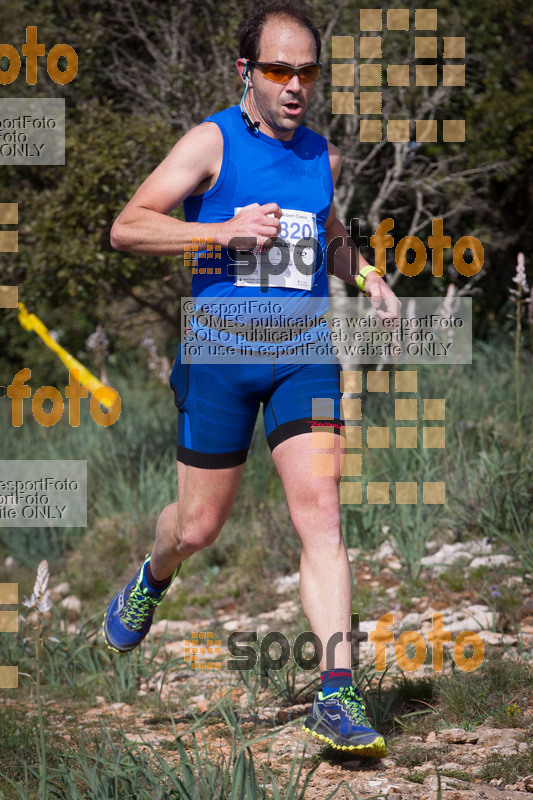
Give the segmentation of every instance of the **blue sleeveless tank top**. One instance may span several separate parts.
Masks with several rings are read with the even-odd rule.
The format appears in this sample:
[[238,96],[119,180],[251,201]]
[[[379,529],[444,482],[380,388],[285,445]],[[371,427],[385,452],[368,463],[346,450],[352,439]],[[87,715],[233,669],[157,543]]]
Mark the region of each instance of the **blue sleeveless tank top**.
[[[314,226],[313,237],[317,239],[314,262],[305,288],[265,285],[237,285],[235,262],[240,259],[235,252],[221,247],[220,258],[211,257],[208,250],[198,262],[199,272],[192,277],[192,294],[201,303],[202,298],[234,298],[260,298],[267,302],[277,298],[290,298],[290,309],[308,320],[310,307],[316,320],[328,310],[325,225],[333,198],[333,184],[329,161],[327,139],[303,126],[296,129],[290,141],[282,141],[266,135],[259,131],[252,132],[243,120],[240,107],[236,105],[203,120],[217,124],[223,136],[223,159],[218,179],[212,188],[202,194],[186,198],[184,202],[185,221],[210,222],[224,222],[235,216],[237,209],[250,204],[276,203],[282,209],[292,210],[279,235],[282,240],[296,231],[296,236],[310,236],[311,227],[304,221],[311,220]],[[255,310],[238,317],[242,322],[257,322],[257,304],[253,304]]]

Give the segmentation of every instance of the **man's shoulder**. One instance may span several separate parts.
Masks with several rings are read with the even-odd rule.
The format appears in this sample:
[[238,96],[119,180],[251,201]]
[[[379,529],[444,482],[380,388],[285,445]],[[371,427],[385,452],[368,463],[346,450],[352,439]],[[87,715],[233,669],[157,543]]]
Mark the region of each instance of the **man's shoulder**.
[[217,146],[222,144],[224,133],[230,130],[235,121],[236,114],[239,110],[237,105],[205,117],[199,124],[190,129],[184,134],[183,139],[191,140],[195,140],[205,146]]
[[209,115],[205,117],[202,124],[206,122],[227,123],[234,120],[240,116],[240,110],[239,106],[235,104],[222,110]]
[[220,127],[213,121],[206,118],[200,123],[187,131],[177,144],[195,148],[216,148],[222,144],[223,139]]

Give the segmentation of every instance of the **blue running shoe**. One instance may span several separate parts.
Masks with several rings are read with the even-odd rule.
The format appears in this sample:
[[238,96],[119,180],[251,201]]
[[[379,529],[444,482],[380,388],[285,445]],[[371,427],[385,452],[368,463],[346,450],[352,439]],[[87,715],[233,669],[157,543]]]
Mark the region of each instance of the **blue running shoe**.
[[[160,605],[169,587],[162,592],[157,594],[151,592],[142,580],[144,566],[151,559],[148,555],[137,573],[130,583],[114,597],[108,607],[102,624],[104,631],[104,639],[109,648],[120,653],[129,652],[139,645],[149,632],[156,607]],[[181,563],[172,574],[172,581],[177,576]]]
[[302,729],[337,749],[352,751],[358,755],[372,757],[383,757],[387,754],[385,738],[373,729],[367,717],[361,695],[355,687],[344,687],[334,693],[324,696],[321,691],[317,694],[310,713],[307,717]]

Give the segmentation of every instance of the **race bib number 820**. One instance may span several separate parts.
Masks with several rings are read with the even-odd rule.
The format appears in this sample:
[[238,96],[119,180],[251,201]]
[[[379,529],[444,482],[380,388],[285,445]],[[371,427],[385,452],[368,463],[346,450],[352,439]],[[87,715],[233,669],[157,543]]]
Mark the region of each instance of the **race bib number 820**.
[[[258,286],[266,283],[270,286],[276,286],[310,291],[312,287],[313,276],[317,269],[318,232],[315,213],[290,209],[281,209],[280,232],[272,247],[266,250],[258,246],[253,249],[256,260],[256,266],[252,273],[239,276],[237,267],[236,286]],[[235,214],[241,209],[236,207]]]

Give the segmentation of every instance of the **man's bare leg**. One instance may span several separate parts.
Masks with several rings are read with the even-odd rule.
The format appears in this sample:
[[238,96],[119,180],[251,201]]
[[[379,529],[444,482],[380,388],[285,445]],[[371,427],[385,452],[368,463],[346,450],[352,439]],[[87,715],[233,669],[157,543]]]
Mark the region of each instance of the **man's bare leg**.
[[313,475],[312,455],[320,453],[312,444],[312,432],[292,437],[276,447],[273,452],[273,458],[283,483],[292,519],[302,543],[300,590],[303,608],[314,634],[319,637],[324,649],[320,665],[321,671],[337,670],[336,674],[326,674],[322,692],[317,695],[302,729],[336,748],[353,751],[362,756],[379,757],[386,755],[386,745],[383,736],[374,730],[365,710],[360,694],[351,684],[351,645],[346,636],[350,630],[352,586],[350,567],[342,535],[340,521],[340,506],[337,489],[343,460],[342,438],[330,433],[331,446],[325,456],[334,453],[333,475]]
[[172,576],[179,564],[190,555],[212,543],[218,535],[229,514],[238,490],[244,466],[215,470],[201,469],[178,463],[178,476],[180,501],[166,507],[160,516],[156,530],[156,540],[152,552],[155,557],[152,567],[152,557],[147,559],[127,586],[113,598],[107,609],[103,623],[105,640],[108,646],[118,652],[129,652],[140,644],[149,631],[155,609],[161,602],[170,584]]
[[170,576],[179,564],[195,552],[213,543],[227,519],[236,497],[245,465],[223,469],[210,470],[198,468],[178,462],[177,466],[178,478],[179,502],[170,504],[160,514],[156,528],[156,539],[151,553],[150,566],[153,576],[158,580],[162,580]]
[[[319,637],[323,647],[323,653],[320,665],[321,671],[338,667],[350,668],[351,662],[351,646],[346,637],[351,628],[352,581],[348,558],[341,531],[338,486],[340,475],[340,464],[341,436],[330,434],[334,451],[334,475],[326,477],[312,474],[312,453],[321,452],[312,447],[312,432],[295,436],[283,442],[273,450],[272,457],[283,484],[292,520],[302,544],[300,568],[300,593],[303,610],[315,635]],[[326,645],[330,642],[330,654]]]

